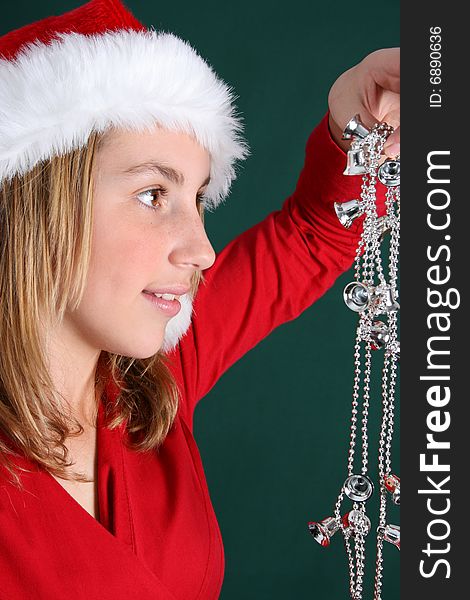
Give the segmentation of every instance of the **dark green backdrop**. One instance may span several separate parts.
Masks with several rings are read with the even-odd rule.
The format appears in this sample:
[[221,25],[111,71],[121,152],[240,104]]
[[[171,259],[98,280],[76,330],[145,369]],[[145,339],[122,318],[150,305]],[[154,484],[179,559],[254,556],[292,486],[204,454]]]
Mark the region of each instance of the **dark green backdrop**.
[[[211,495],[224,540],[227,565],[221,600],[249,600],[306,599],[343,600],[349,596],[345,554],[341,539],[334,538],[331,547],[323,550],[309,535],[306,522],[330,515],[346,471],[353,360],[353,341],[356,318],[342,303],[342,289],[352,274],[345,274],[323,298],[293,322],[283,325],[233,366],[200,404],[195,415],[195,435],[201,451]],[[228,201],[205,219],[214,250],[219,251],[234,237],[280,207],[293,190],[303,162],[304,148],[308,135],[327,110],[327,92],[336,78],[374,49],[399,45],[399,1],[378,3],[366,0],[355,6],[348,0],[324,2],[293,0],[283,3],[247,0],[230,3],[212,0],[168,2],[128,0],[127,5],[144,24],[171,31],[190,42],[236,92],[252,153],[241,170]],[[2,6],[0,35],[34,20],[80,6],[81,1],[19,0]],[[385,547],[384,600],[399,598],[399,554],[392,546]],[[371,598],[374,547],[369,539],[368,590],[365,596]],[[371,407],[373,430],[377,430],[378,406]],[[399,521],[398,511],[393,513],[395,523]]]

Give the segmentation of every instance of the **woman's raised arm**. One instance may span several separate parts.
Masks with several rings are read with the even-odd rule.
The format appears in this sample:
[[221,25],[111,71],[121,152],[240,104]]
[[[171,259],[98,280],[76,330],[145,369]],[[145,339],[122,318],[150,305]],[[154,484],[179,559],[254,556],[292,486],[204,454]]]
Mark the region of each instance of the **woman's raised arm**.
[[[327,291],[341,274],[351,268],[362,227],[362,218],[357,219],[349,230],[339,223],[333,204],[360,197],[362,177],[342,175],[346,164],[346,156],[339,138],[334,136],[328,125],[343,126],[358,112],[370,121],[370,114],[391,119],[396,127],[399,116],[399,95],[393,91],[388,95],[373,87],[378,67],[377,56],[385,71],[396,70],[399,57],[395,48],[371,55],[362,61],[370,63],[370,70],[357,68],[340,77],[330,91],[328,112],[310,135],[306,145],[305,161],[294,192],[285,201],[281,209],[271,213],[261,222],[239,235],[219,253],[213,266],[205,272],[206,282],[200,286],[194,305],[192,325],[176,350],[175,375],[181,384],[185,397],[183,409],[187,420],[191,423],[195,406],[210,390],[226,370],[278,326],[297,317]],[[385,187],[379,184],[378,213],[384,215]],[[397,83],[394,77],[389,77],[390,85],[396,89]]]

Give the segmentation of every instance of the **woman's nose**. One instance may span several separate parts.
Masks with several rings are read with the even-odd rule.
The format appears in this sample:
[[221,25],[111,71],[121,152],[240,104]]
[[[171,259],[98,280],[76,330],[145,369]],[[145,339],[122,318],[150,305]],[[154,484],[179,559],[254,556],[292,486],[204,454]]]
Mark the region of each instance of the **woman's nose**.
[[175,264],[183,265],[189,265],[201,271],[211,267],[215,261],[216,255],[213,247],[210,242],[200,215],[198,213],[194,216],[186,216],[178,223],[178,242],[173,248],[170,258]]

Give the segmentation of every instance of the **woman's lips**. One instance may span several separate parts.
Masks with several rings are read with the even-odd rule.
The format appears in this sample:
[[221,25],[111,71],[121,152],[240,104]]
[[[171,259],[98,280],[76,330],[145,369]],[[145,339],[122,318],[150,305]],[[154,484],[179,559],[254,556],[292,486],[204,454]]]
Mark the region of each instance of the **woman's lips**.
[[158,309],[167,315],[171,317],[176,315],[181,309],[181,303],[177,300],[164,300],[166,299],[156,297],[154,294],[147,292],[142,292],[146,299],[154,305]]

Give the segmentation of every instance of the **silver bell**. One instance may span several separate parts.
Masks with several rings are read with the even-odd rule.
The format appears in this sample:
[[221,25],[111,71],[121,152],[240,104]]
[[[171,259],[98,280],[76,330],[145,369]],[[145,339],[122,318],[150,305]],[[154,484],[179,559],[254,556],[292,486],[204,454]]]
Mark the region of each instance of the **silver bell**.
[[396,289],[389,285],[385,287],[382,286],[375,288],[375,300],[377,304],[378,309],[385,313],[395,312],[399,310],[400,306],[396,299],[397,291]]
[[382,163],[378,170],[378,177],[379,181],[388,187],[400,186],[400,159],[391,159],[389,158]]
[[368,134],[369,136],[370,130],[362,122],[359,114],[356,114],[347,124],[343,132],[342,138],[343,140],[356,139],[364,139]]
[[347,165],[342,175],[361,175],[367,173],[367,169],[365,165],[365,159],[364,152],[362,148],[351,148],[347,153]]
[[383,539],[388,542],[392,544],[400,550],[400,526],[390,524],[385,526],[382,531]]
[[374,486],[372,481],[367,475],[353,475],[347,478],[343,486],[343,490],[347,497],[356,502],[364,502],[370,498],[374,490]]
[[390,338],[388,328],[386,324],[379,320],[375,320],[372,325],[370,329],[370,344],[372,349],[375,350],[382,349],[386,345]]
[[328,517],[320,522],[309,522],[308,527],[310,532],[314,538],[322,547],[326,547],[330,545],[330,540],[333,535],[337,532],[340,527],[337,521],[334,517]]
[[367,515],[362,511],[353,509],[342,517],[342,523],[345,530],[350,533],[353,537],[357,534],[364,536],[368,535],[371,529],[371,522]]
[[353,281],[346,285],[343,292],[343,298],[346,305],[355,312],[362,312],[368,307],[374,294],[372,288],[368,288],[365,284]]
[[334,204],[335,211],[338,218],[342,225],[347,228],[351,227],[354,220],[364,214],[364,211],[362,205],[359,200],[355,199],[340,203],[336,202]]

